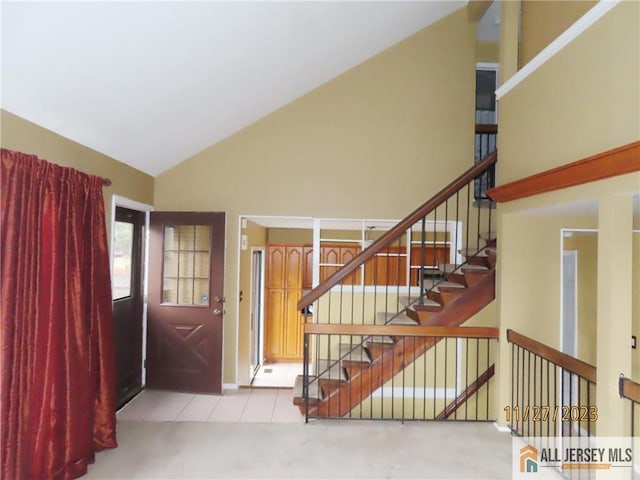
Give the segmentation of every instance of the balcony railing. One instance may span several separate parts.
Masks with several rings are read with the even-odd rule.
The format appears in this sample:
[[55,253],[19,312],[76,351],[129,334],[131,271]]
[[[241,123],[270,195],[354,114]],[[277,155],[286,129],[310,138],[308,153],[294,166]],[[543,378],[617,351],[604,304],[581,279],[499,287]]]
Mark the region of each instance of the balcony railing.
[[512,431],[519,436],[532,437],[577,437],[594,435],[597,417],[596,394],[596,367],[511,330],[507,330],[507,339],[511,344],[511,405],[506,406],[503,413]]

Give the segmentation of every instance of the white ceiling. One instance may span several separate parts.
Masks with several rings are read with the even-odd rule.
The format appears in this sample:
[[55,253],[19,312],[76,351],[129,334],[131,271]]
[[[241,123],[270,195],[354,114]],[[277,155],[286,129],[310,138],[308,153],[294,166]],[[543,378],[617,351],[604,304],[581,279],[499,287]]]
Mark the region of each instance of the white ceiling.
[[154,176],[250,124],[468,3],[464,1],[254,2],[2,2],[2,73],[1,106],[6,110]]

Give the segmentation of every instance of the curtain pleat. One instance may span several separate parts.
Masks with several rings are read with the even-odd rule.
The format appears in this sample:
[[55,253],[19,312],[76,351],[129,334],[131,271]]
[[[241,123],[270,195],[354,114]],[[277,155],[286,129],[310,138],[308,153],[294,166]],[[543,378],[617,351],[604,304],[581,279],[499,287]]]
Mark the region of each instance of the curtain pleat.
[[96,451],[116,447],[115,424],[115,375],[110,280],[102,183],[100,178],[46,162],[34,156],[1,149],[0,196],[2,207],[0,222],[0,255],[2,278],[0,305],[0,369],[1,373],[0,402],[2,479],[72,479],[84,474]]

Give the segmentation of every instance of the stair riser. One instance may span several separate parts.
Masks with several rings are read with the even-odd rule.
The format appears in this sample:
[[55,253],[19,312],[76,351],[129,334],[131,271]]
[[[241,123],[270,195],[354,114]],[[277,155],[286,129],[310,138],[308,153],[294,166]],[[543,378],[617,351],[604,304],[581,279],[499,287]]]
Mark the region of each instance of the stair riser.
[[427,297],[445,306],[451,303],[457,299],[461,294],[465,292],[465,289],[441,289],[441,291],[431,291],[427,292]]
[[468,264],[473,265],[485,266],[489,266],[487,257],[485,256],[474,256],[476,257],[471,257],[467,258],[467,260]]
[[467,286],[466,280],[464,275],[460,273],[450,273],[446,275],[446,280],[452,282],[458,283],[462,285]]
[[470,271],[464,272],[464,276],[466,280],[468,286],[471,287],[475,285],[481,281],[482,279],[489,271],[487,270],[488,271],[476,272],[472,272]]

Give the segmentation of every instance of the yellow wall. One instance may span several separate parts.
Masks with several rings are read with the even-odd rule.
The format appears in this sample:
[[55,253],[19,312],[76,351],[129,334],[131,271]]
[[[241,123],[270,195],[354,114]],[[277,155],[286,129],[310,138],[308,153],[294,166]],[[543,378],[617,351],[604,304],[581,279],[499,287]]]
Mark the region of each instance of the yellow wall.
[[271,228],[267,230],[268,239],[268,243],[277,244],[284,244],[288,243],[293,244],[313,244],[313,229],[298,229],[276,228]]
[[577,306],[578,328],[578,346],[577,357],[592,365],[596,365],[597,361],[596,354],[597,322],[597,241],[598,237],[597,232],[576,232],[572,237],[563,239],[564,251],[575,251],[577,255]]
[[0,118],[1,142],[2,147],[8,149],[36,155],[40,158],[59,165],[74,168],[86,173],[111,178],[112,185],[103,189],[107,227],[109,232],[111,220],[111,205],[112,195],[117,194],[142,203],[153,204],[153,177],[100,153],[54,133],[2,109]]
[[640,33],[638,27],[640,12],[640,2],[621,2],[592,26],[499,100],[500,160],[498,167],[498,183],[505,183],[629,143],[640,139]]
[[477,42],[476,61],[478,62],[495,63],[499,63],[499,42],[487,42]]
[[[227,298],[237,298],[237,271],[229,267],[237,264],[239,214],[367,218],[401,218],[472,164],[474,131],[475,25],[468,22],[465,9],[461,10],[374,57],[231,137],[205,150],[155,179],[155,200],[158,209],[227,211],[227,266],[225,284]],[[235,371],[236,352],[234,348],[238,322],[237,303],[228,302],[224,329],[224,382],[247,381]],[[241,373],[247,370],[241,365],[248,360],[239,358]],[[240,324],[240,336],[246,326]]]
[[520,68],[527,63],[550,43],[595,5],[598,1],[555,0],[551,1],[525,0],[521,2],[521,31],[522,39],[519,50],[519,62]]

